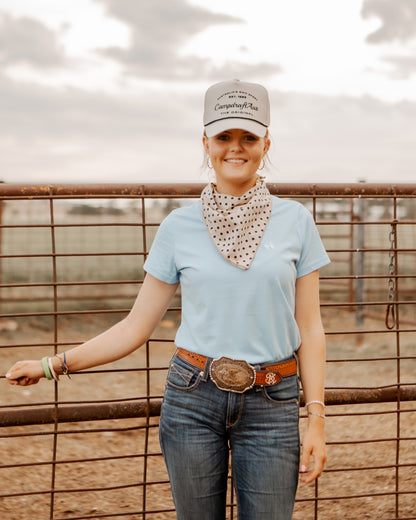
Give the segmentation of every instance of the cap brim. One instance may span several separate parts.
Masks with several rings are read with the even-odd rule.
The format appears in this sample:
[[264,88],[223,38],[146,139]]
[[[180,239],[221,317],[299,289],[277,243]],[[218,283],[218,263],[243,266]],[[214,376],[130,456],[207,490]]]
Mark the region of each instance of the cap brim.
[[205,126],[205,133],[207,137],[212,137],[222,132],[233,129],[239,129],[247,131],[259,137],[265,137],[268,128],[261,124],[251,120],[242,118],[228,118],[226,119],[219,120]]

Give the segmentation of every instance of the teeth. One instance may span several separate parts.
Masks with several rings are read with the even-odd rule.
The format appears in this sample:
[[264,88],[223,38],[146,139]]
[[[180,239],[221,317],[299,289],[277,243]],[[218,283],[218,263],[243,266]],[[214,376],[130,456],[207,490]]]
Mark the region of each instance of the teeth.
[[227,160],[227,162],[235,164],[242,164],[246,161],[242,160]]

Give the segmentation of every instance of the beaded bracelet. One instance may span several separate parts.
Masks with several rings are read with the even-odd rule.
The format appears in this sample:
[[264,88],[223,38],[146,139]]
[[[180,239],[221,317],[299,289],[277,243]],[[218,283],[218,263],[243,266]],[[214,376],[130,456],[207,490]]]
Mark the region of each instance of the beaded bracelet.
[[43,358],[42,358],[41,362],[45,377],[49,380],[52,380],[53,378],[48,365],[48,357],[46,356]]
[[326,416],[318,413],[313,412],[309,412],[308,410],[308,415],[315,415],[320,417],[324,419],[326,419]]
[[317,400],[313,400],[308,402],[305,404],[306,409],[309,405],[314,404],[319,404],[323,406],[325,409],[325,405],[324,402]]

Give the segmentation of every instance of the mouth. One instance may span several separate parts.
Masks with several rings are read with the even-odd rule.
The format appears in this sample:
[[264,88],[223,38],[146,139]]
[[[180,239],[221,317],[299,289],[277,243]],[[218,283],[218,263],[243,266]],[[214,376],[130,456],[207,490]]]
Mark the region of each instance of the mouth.
[[244,159],[237,158],[235,159],[225,159],[225,163],[226,162],[229,164],[239,166],[245,164],[247,161]]

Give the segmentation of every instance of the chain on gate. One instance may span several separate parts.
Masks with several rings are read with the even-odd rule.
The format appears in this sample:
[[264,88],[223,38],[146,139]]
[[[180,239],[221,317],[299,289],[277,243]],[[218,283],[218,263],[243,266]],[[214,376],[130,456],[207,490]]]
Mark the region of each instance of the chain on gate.
[[389,233],[390,248],[389,257],[389,263],[388,272],[389,276],[388,283],[388,302],[386,310],[385,324],[387,329],[392,330],[396,325],[396,312],[394,300],[395,300],[396,284],[396,256],[395,252],[396,240],[396,231],[397,221],[393,221],[391,224],[391,229]]

